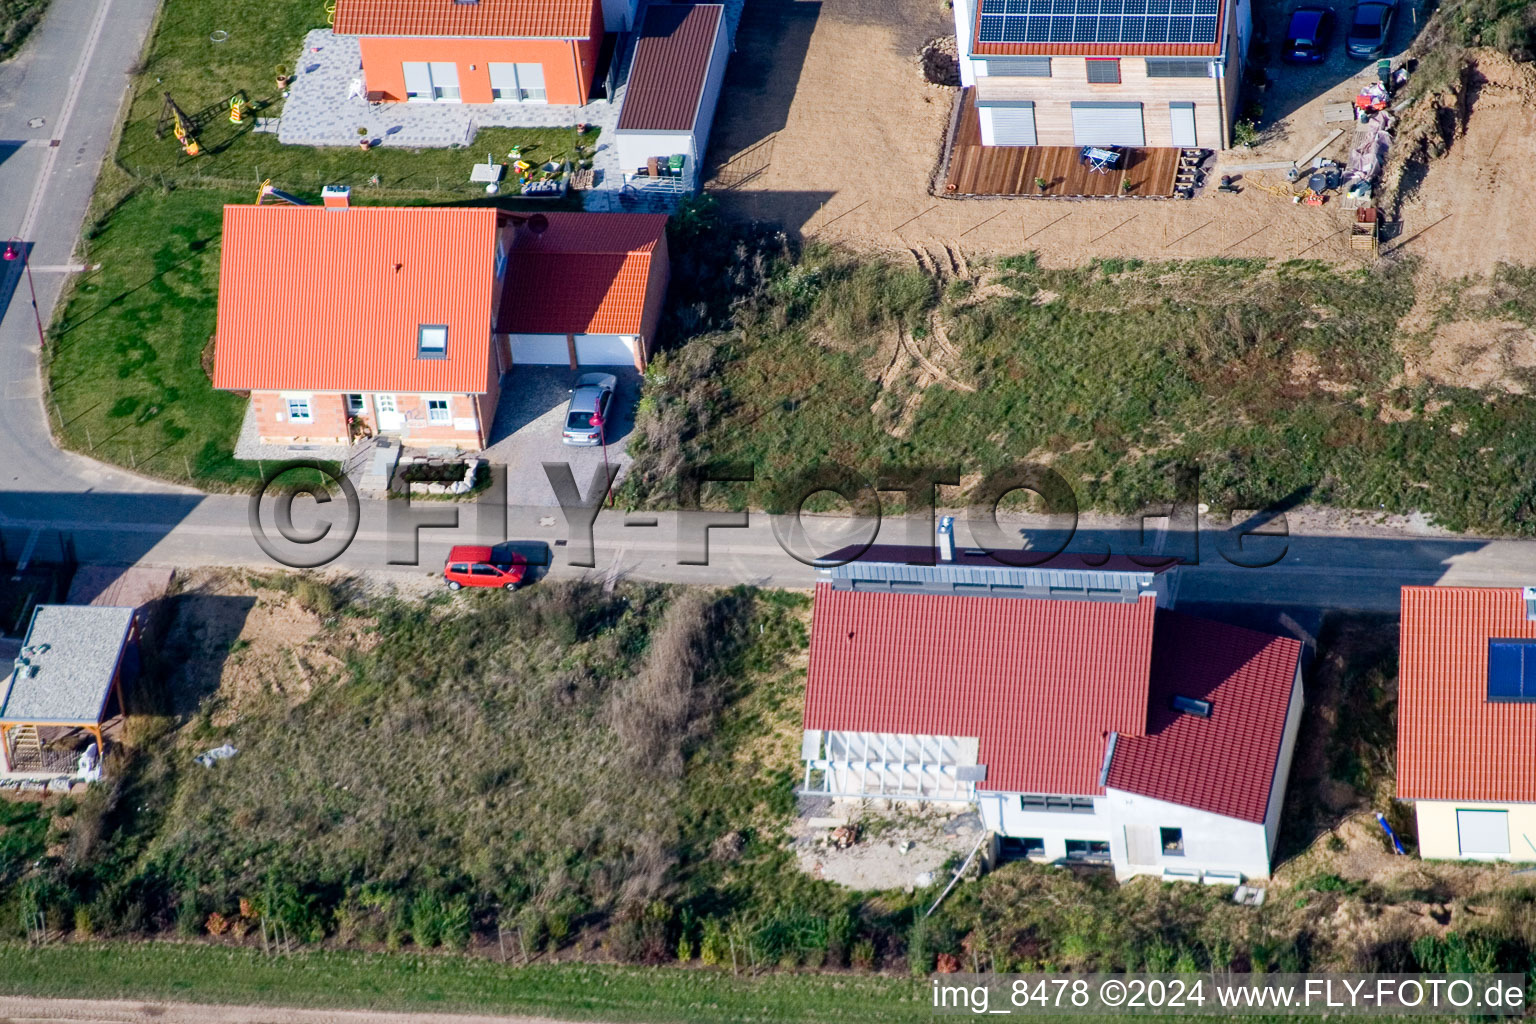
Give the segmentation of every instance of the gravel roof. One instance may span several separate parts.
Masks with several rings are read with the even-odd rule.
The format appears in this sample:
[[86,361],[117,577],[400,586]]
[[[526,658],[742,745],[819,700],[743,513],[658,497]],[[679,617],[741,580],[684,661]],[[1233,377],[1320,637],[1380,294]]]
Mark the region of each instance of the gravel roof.
[[0,703],[0,723],[39,722],[97,724],[132,624],[134,609],[43,604],[36,609],[22,648],[22,656],[39,669],[35,675],[28,675],[19,661],[6,680]]

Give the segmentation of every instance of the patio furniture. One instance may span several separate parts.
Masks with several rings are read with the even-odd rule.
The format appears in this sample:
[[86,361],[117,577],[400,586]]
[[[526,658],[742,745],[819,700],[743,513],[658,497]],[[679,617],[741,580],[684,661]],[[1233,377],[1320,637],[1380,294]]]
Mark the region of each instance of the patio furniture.
[[1091,173],[1106,173],[1117,166],[1121,155],[1118,150],[1087,146],[1081,150],[1081,160],[1088,168]]

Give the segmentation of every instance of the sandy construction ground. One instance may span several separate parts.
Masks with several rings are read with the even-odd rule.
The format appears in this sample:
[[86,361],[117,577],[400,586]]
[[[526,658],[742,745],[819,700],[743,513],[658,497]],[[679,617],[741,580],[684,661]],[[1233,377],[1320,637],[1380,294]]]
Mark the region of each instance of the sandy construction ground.
[[[776,222],[798,236],[886,252],[912,252],[941,265],[952,254],[989,255],[1035,250],[1044,262],[1065,266],[1103,255],[1160,259],[1216,256],[1326,259],[1355,264],[1364,258],[1347,246],[1352,213],[1333,201],[1322,207],[1295,206],[1285,195],[1283,170],[1240,171],[1248,165],[1302,159],[1339,128],[1344,131],[1321,152],[1342,161],[1353,133],[1353,123],[1325,122],[1325,108],[1349,100],[1375,69],[1338,58],[1316,68],[1271,67],[1271,84],[1254,98],[1266,108],[1263,139],[1254,149],[1225,153],[1215,173],[1243,173],[1241,194],[1205,192],[1192,200],[1107,200],[951,199],[931,193],[957,90],[924,81],[918,57],[925,41],[953,33],[950,9],[938,0],[748,0],[712,139],[707,177],[728,214]],[[1477,100],[1488,112],[1472,117],[1475,140],[1452,150],[1403,213],[1402,230],[1382,250],[1401,245],[1448,275],[1486,269],[1499,260],[1526,262],[1518,210],[1536,183],[1536,139],[1529,96],[1498,87]],[[1404,28],[1398,43],[1407,45],[1412,29]]]

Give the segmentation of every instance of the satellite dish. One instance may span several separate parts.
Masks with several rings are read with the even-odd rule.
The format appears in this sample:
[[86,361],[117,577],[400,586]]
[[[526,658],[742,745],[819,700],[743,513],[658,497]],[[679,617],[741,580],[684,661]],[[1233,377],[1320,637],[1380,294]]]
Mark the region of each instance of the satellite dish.
[[541,213],[537,213],[532,215],[527,219],[526,226],[530,232],[536,236],[540,236],[546,231],[549,226],[549,222],[547,216]]

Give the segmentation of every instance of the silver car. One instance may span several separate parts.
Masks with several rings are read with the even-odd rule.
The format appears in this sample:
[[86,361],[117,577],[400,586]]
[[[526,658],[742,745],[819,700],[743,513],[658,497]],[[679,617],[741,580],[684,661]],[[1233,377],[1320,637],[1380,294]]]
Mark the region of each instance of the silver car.
[[[611,412],[618,379],[613,374],[589,373],[579,377],[571,394],[562,434],[563,444],[577,446],[595,446],[602,443],[604,434],[612,432]],[[603,423],[601,430],[592,424],[593,413],[600,413]]]

